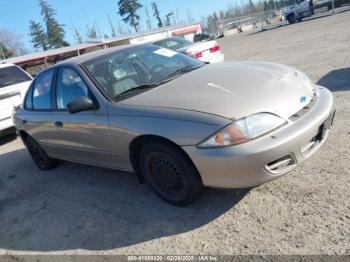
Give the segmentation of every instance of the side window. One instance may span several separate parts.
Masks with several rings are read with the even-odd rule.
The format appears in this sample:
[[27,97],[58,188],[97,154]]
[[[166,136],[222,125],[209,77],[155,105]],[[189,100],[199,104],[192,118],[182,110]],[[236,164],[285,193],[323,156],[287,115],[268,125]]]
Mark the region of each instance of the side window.
[[53,70],[42,73],[35,81],[33,91],[33,100],[32,105],[33,103],[33,109],[45,110],[46,109],[51,109],[51,98],[52,80],[54,72]]
[[170,41],[167,41],[167,48],[172,49],[177,49],[177,48],[179,44],[178,42],[172,40],[168,40]]
[[88,88],[81,78],[73,69],[67,68],[61,68],[58,73],[56,90],[57,108],[60,109],[66,109],[68,104],[73,101],[80,97],[88,96]]

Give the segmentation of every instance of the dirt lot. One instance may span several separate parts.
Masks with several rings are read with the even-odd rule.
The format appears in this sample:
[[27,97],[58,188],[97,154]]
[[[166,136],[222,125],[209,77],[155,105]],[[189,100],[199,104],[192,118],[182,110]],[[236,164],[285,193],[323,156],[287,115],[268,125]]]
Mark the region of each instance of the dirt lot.
[[225,191],[207,190],[197,203],[187,208],[178,208],[165,204],[154,195],[147,186],[139,186],[135,176],[103,169],[66,163],[49,173],[41,172],[34,166],[21,142],[10,136],[0,141],[0,252],[21,251],[72,253],[99,253],[103,250],[109,254],[307,254],[350,254],[350,117],[350,12],[344,12],[333,16],[309,20],[301,23],[273,28],[264,32],[248,33],[227,37],[220,40],[224,52],[228,61],[249,60],[273,61],[294,66],[306,72],[314,81],[326,86],[334,92],[337,115],[330,138],[319,152],[290,174],[278,180],[251,190],[235,190]]

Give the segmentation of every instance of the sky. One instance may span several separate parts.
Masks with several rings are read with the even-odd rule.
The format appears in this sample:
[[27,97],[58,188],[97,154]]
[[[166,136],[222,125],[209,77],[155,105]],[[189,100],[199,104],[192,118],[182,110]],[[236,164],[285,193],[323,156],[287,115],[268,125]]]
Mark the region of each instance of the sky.
[[[82,35],[86,35],[87,25],[93,26],[96,22],[102,34],[110,35],[110,28],[107,15],[111,15],[110,16],[115,25],[122,19],[117,13],[117,7],[118,0],[48,0],[49,4],[57,11],[56,17],[60,24],[65,24],[66,40],[73,44],[75,41],[73,30],[73,25],[78,28]],[[42,22],[38,0],[0,0],[0,29],[5,29],[13,32],[21,36],[26,47],[31,51],[32,47],[28,34],[29,22],[31,20]],[[196,21],[200,21],[201,15],[207,15],[215,11],[225,10],[227,6],[235,3],[235,0],[139,0],[143,5],[148,7],[150,15],[152,15],[150,3],[154,1],[157,3],[162,16],[163,17],[172,10],[177,10],[182,22],[186,22],[189,11]],[[145,16],[145,11],[140,9],[139,13],[143,19]],[[156,22],[153,18],[153,27],[156,27]],[[122,22],[125,29],[129,28]]]

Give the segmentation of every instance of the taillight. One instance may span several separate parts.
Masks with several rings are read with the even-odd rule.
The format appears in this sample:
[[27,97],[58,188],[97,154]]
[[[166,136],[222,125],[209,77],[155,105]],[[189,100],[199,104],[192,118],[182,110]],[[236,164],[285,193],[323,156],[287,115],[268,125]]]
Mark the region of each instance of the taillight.
[[195,58],[199,59],[200,58],[203,56],[202,52],[197,52],[194,54]]
[[216,43],[214,46],[215,47],[210,48],[210,52],[212,53],[216,52],[220,50],[220,45]]
[[200,52],[194,51],[189,51],[186,53],[194,58],[198,59],[203,57],[203,53],[199,51]]

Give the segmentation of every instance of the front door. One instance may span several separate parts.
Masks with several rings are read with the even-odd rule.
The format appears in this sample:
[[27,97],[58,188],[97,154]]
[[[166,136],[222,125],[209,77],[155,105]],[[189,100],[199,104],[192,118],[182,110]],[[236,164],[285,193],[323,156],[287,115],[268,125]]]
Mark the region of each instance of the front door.
[[55,87],[56,93],[55,97],[56,109],[53,113],[53,122],[58,131],[57,142],[58,147],[56,151],[57,157],[63,159],[79,162],[109,167],[117,167],[115,154],[110,150],[111,146],[110,132],[105,105],[99,105],[98,110],[80,112],[75,114],[68,113],[67,104],[80,97],[86,96],[94,100],[92,93],[88,86],[84,81],[80,74],[74,69],[69,67],[62,67],[58,69],[56,84]]

